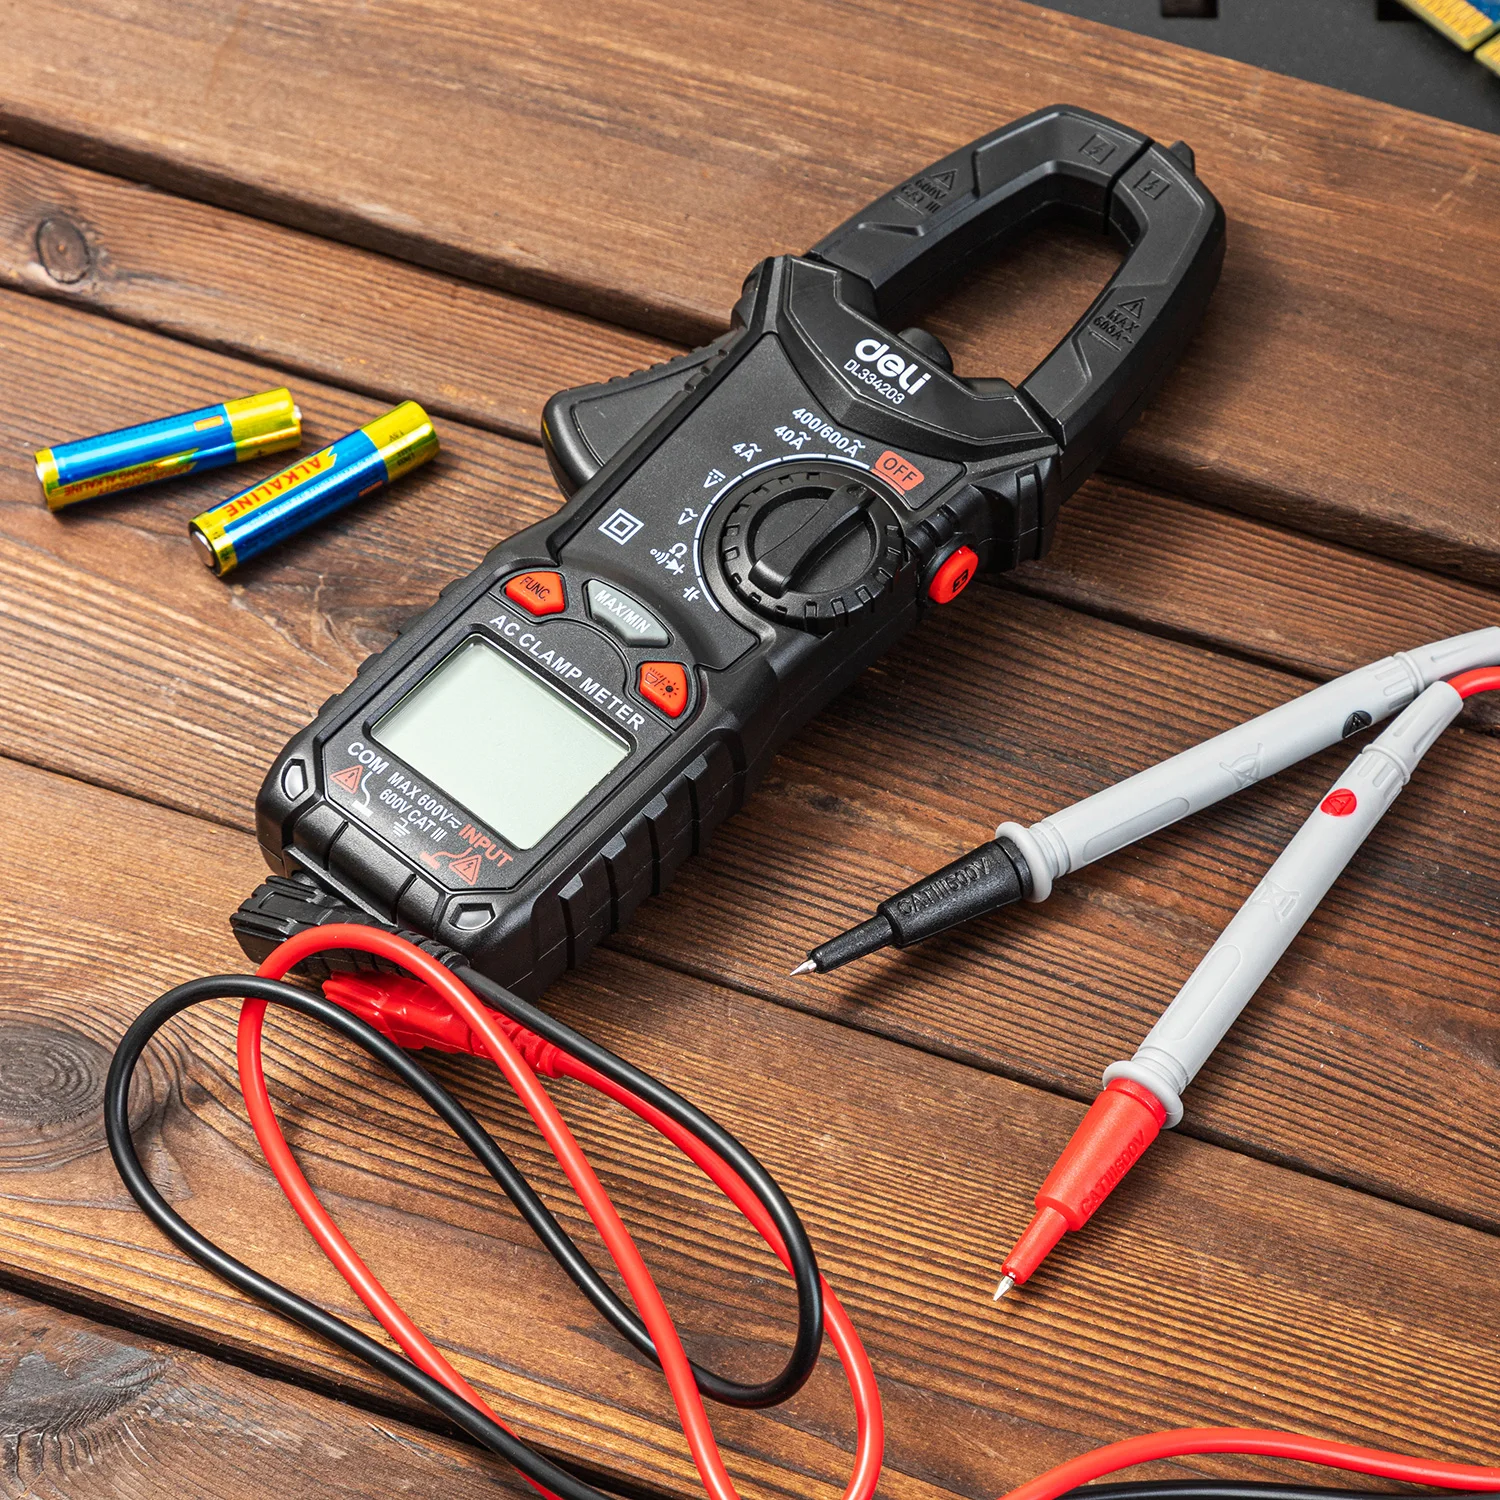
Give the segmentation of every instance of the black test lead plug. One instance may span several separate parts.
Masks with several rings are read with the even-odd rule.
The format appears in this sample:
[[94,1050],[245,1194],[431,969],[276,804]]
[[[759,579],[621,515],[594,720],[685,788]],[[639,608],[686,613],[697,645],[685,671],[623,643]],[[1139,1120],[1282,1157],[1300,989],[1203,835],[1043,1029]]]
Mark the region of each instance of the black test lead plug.
[[982,845],[878,904],[875,916],[818,946],[791,974],[825,973],[888,946],[902,948],[1030,896],[1032,888],[1031,870],[1016,844],[1003,836]]

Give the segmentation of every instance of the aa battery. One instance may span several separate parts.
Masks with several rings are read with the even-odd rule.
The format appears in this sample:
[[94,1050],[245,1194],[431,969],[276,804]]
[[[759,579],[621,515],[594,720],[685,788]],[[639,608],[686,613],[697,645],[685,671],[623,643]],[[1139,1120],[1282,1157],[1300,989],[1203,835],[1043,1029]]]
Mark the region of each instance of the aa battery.
[[264,456],[296,446],[301,437],[301,415],[288,389],[281,388],[41,450],[35,454],[36,473],[48,508],[55,512],[78,502],[188,474]]
[[359,429],[191,520],[188,530],[205,564],[220,576],[355,501],[381,489],[437,454],[440,444],[427,414],[417,403],[408,401]]

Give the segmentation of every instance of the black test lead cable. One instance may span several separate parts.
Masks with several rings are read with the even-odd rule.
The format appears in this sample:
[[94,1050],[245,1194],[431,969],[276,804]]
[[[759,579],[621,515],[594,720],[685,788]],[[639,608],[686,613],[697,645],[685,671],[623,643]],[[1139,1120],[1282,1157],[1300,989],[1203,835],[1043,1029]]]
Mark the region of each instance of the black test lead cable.
[[[300,1325],[322,1335],[423,1398],[485,1446],[513,1463],[537,1486],[565,1500],[600,1500],[602,1492],[534,1451],[466,1399],[343,1321],[250,1269],[203,1237],[171,1209],[147,1178],[130,1139],[127,1110],[130,1079],[145,1045],[163,1023],[189,1006],[211,998],[250,998],[253,1004],[278,1003],[325,1021],[394,1069],[465,1138],[468,1113],[397,1046],[330,1001],[266,978],[223,976],[181,985],[150,1006],[128,1031],[111,1066],[106,1088],[106,1128],[112,1155],[131,1194],[169,1238],[210,1270]],[[1417,1460],[1343,1444],[1252,1429],[1187,1429],[1127,1440],[1081,1456],[1010,1492],[1013,1500],[1053,1500],[1064,1495],[1093,1500],[1106,1493],[1127,1500],[1330,1500],[1369,1493],[1294,1486],[1225,1486],[1220,1483],[1187,1481],[1176,1487],[1147,1482],[1079,1489],[1074,1482],[1149,1459],[1205,1452],[1262,1453],[1342,1466],[1389,1477],[1436,1484],[1475,1495],[1500,1489],[1500,1470]],[[567,1028],[500,991],[507,1003],[535,1015],[558,1039],[583,1041]],[[346,927],[320,933],[327,947],[342,934],[401,943],[393,934]],[[600,1061],[611,1061],[621,1076],[647,1078],[602,1049],[583,1043]],[[485,1164],[504,1154],[490,1141],[491,1152],[476,1151]],[[869,1496],[873,1480],[858,1493]]]
[[[164,1204],[141,1169],[126,1124],[129,1081],[149,1038],[178,1012],[209,999],[261,999],[293,1009],[338,1031],[396,1074],[448,1125],[507,1195],[543,1245],[605,1319],[640,1352],[655,1361],[655,1346],[640,1320],[606,1284],[517,1167],[477,1120],[408,1052],[337,1003],[283,982],[230,974],[194,980],[170,990],[137,1018],[119,1045],[107,1077],[105,1126],[109,1148],[128,1189],[154,1221],[174,1238],[157,1211],[137,1193],[137,1187]],[[546,1028],[546,1040],[604,1072],[692,1130],[737,1171],[777,1222],[793,1262],[800,1320],[793,1348],[782,1371],[764,1383],[744,1384],[693,1365],[700,1391],[722,1405],[754,1409],[780,1404],[796,1393],[813,1373],[822,1339],[822,1297],[815,1255],[799,1218],[769,1174],[733,1135],[649,1075],[470,971],[467,978],[482,983],[490,1000],[503,998]],[[197,1259],[197,1250],[179,1240],[180,1246]]]

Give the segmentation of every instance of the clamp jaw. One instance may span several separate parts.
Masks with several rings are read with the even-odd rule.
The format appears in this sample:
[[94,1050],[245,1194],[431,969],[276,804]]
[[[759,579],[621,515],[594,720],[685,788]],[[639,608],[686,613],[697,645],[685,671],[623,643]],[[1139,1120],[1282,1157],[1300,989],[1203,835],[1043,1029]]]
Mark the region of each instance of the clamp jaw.
[[[1086,479],[1141,412],[1195,330],[1218,278],[1226,240],[1223,208],[1195,175],[1192,151],[1182,143],[1164,149],[1143,135],[1081,108],[1058,104],[1000,128],[924,169],[859,212],[801,256],[766,260],[749,273],[730,334],[701,349],[623,379],[558,393],[547,405],[542,427],[553,469],[570,495],[713,370],[745,335],[773,322],[798,372],[838,423],[942,457],[990,463],[990,475],[971,470],[971,478],[1006,495],[1010,534],[982,538],[990,567],[1003,568],[1046,552],[1060,503]],[[1018,389],[1001,379],[958,377],[939,341],[919,327],[893,333],[971,268],[1036,226],[1060,219],[1109,236],[1125,248],[1123,263],[1075,325]],[[1040,446],[1055,451],[1037,470],[1043,493],[1018,493],[1013,461]],[[767,317],[767,295],[778,298],[774,317]]]

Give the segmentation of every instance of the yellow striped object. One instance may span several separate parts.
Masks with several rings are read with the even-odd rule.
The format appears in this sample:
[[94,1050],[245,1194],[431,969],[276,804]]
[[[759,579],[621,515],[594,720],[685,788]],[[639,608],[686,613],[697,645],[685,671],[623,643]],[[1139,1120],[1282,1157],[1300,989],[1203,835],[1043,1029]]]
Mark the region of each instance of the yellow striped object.
[[1500,4],[1495,0],[1401,0],[1406,7],[1425,20],[1464,50],[1472,51],[1500,29]]

